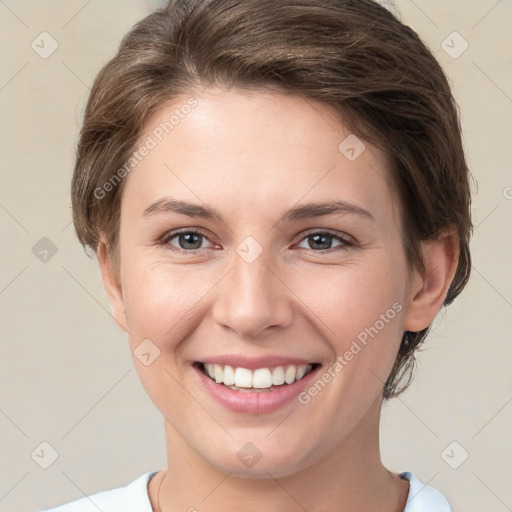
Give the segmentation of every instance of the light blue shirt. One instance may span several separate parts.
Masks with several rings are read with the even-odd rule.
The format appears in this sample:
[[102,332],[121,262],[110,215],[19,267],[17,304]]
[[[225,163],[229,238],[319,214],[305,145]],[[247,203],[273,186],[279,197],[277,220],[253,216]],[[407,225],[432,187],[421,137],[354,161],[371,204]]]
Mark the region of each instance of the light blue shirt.
[[[39,512],[96,512],[100,511],[105,512],[153,512],[148,493],[148,481],[157,471],[144,473],[126,486],[99,492],[50,509],[46,509]],[[423,485],[411,472],[402,472],[401,477],[409,481],[410,485],[409,493],[404,512],[452,512],[452,508],[449,502],[442,493],[432,487]]]

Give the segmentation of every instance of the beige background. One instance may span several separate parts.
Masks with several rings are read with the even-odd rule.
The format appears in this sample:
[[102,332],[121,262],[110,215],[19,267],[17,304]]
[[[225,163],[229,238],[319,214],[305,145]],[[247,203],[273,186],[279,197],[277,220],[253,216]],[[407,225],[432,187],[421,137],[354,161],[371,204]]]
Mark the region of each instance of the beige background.
[[[139,382],[129,353],[125,334],[113,323],[95,260],[86,258],[72,229],[69,192],[75,142],[89,88],[101,65],[111,57],[125,32],[157,4],[147,1],[0,0],[0,47],[1,165],[0,214],[2,249],[0,272],[1,338],[0,432],[1,436],[0,511],[35,511],[105,489],[127,484],[144,472],[166,467],[163,421]],[[398,0],[397,4],[403,20],[417,31],[439,59],[450,78],[460,107],[468,160],[478,184],[473,207],[476,228],[472,245],[475,269],[467,289],[446,312],[440,313],[426,349],[419,355],[419,370],[412,388],[384,408],[382,423],[382,451],[384,462],[394,471],[408,470],[445,493],[458,511],[512,511],[512,383],[511,366],[512,344],[512,175],[511,170],[512,70],[511,0]],[[470,44],[456,60],[443,51],[441,43],[455,30]],[[43,30],[58,42],[58,49],[44,60],[30,46]],[[32,250],[42,237],[50,239],[58,251],[42,263]],[[46,470],[39,465],[50,461],[51,449],[41,442],[48,442],[59,456]],[[457,51],[463,41],[451,38],[447,40]],[[460,464],[466,450],[469,456],[456,470],[449,466]]]

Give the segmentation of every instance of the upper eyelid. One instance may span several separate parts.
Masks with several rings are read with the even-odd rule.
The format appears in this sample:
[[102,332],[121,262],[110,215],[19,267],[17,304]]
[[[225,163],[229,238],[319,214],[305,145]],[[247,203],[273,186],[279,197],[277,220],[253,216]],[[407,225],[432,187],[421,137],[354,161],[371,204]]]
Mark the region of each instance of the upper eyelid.
[[161,237],[161,241],[166,241],[170,240],[179,235],[185,233],[191,233],[198,234],[206,238],[211,241],[209,236],[204,232],[199,229],[193,228],[184,228],[176,230],[167,232]]
[[324,234],[345,239],[349,239],[346,241],[350,241],[354,240],[353,237],[345,233],[334,230],[330,230],[325,228],[312,228],[303,232],[301,240],[304,238],[313,234]]
[[[355,243],[354,238],[350,235],[325,228],[310,228],[302,233],[300,239],[295,243],[299,243],[309,236],[316,234],[325,234],[340,239],[347,244]],[[198,228],[184,228],[173,231],[170,231],[163,235],[162,240],[165,244],[177,236],[183,233],[193,233],[198,234],[206,238],[212,243],[214,243],[207,234]],[[322,251],[314,251],[318,253]]]

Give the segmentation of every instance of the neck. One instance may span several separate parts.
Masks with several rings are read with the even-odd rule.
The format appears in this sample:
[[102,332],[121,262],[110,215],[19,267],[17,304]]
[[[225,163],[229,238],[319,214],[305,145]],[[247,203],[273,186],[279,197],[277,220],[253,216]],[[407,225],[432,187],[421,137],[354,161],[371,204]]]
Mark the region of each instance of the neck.
[[222,510],[257,512],[264,510],[270,512],[292,512],[299,508],[311,512],[334,510],[345,512],[378,510],[382,512],[403,512],[409,489],[409,483],[386,469],[380,460],[379,439],[380,400],[375,402],[360,423],[324,457],[301,470],[287,476],[276,478],[269,471],[268,478],[242,478],[218,470],[208,463],[195,452],[191,448],[169,423],[165,422],[168,468],[157,475],[150,481],[149,490],[150,499],[155,512],[171,512],[175,510],[185,510],[207,512],[218,512]]

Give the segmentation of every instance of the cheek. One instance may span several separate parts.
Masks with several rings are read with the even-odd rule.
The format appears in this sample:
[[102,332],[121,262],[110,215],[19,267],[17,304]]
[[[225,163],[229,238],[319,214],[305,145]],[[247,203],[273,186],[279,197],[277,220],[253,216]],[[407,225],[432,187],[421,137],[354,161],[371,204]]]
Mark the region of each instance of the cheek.
[[194,319],[202,298],[205,297],[217,280],[208,270],[199,271],[191,265],[173,265],[160,261],[155,262],[126,260],[126,271],[123,281],[123,294],[130,335],[133,344],[141,339],[149,338],[159,345],[165,344],[166,350],[174,341],[178,343],[180,339],[186,335],[185,329],[191,329],[190,322]]
[[[127,258],[125,267],[131,271],[125,273],[123,293],[128,325],[129,341],[135,367],[140,379],[150,398],[167,419],[172,419],[176,410],[185,411],[185,404],[189,398],[177,381],[183,378],[187,369],[180,364],[186,344],[181,342],[189,339],[204,317],[204,298],[217,280],[216,274],[211,277],[213,283],[209,284],[207,272],[199,272],[191,266],[170,267],[169,263],[141,261],[130,263]],[[150,353],[148,364],[144,361],[144,353]],[[188,413],[184,411],[185,420]]]
[[385,380],[394,362],[402,336],[404,303],[405,297],[406,263],[400,252],[386,255],[379,251],[379,258],[337,269],[329,275],[318,274],[314,279],[315,287],[302,285],[302,294],[298,293],[320,321],[315,322],[334,352],[333,357],[343,356],[344,361],[343,373],[351,375],[351,379],[365,381]]
[[[366,328],[376,323],[392,307],[395,302],[402,303],[404,299],[404,269],[401,264],[391,256],[381,254],[378,261],[368,261],[363,264],[348,265],[338,269],[329,274],[318,274],[314,279],[315,287],[303,285],[304,293],[312,305],[312,309],[319,312],[321,316],[336,334],[341,334],[340,338],[355,337]],[[397,306],[387,315],[395,322]],[[380,321],[378,326],[382,327]]]

